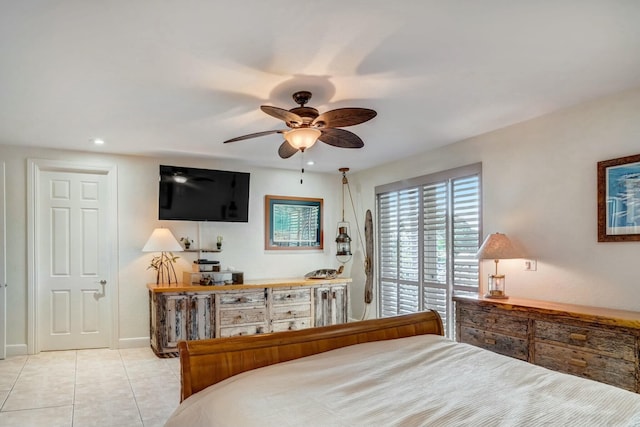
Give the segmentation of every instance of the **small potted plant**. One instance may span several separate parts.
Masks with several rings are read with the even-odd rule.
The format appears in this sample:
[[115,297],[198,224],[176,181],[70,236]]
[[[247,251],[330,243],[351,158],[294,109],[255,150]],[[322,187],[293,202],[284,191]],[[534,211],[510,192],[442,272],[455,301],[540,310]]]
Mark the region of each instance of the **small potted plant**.
[[184,245],[184,249],[187,250],[188,250],[193,242],[192,238],[191,240],[188,236],[186,237],[182,237],[180,238],[180,242]]
[[222,246],[223,237],[219,235],[218,237],[217,235],[217,241],[216,245],[218,250],[220,250]]

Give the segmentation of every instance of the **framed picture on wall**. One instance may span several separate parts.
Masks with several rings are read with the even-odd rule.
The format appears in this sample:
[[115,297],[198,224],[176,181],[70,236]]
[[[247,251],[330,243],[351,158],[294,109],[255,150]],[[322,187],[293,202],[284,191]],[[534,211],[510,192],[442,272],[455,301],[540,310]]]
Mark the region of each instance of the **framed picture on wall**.
[[322,226],[323,216],[323,199],[265,195],[265,250],[288,250],[323,249],[323,230]]
[[597,166],[598,176],[598,242],[640,241],[640,154],[598,162]]

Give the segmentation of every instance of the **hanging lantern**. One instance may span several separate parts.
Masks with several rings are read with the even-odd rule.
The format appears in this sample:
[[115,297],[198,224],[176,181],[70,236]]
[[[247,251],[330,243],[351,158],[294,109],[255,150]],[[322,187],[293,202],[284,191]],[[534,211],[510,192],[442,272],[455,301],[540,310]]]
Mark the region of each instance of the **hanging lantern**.
[[338,234],[336,238],[337,250],[336,257],[339,262],[344,263],[348,262],[352,258],[351,247],[351,239],[348,233],[349,223],[344,221],[344,209],[345,185],[348,189],[348,181],[346,176],[346,172],[349,171],[349,168],[340,168],[339,170],[342,174],[342,219],[337,226]]
[[339,262],[344,263],[348,262],[352,256],[351,249],[351,239],[348,234],[348,228],[344,222],[339,224],[338,231],[338,235],[336,239],[337,247],[337,252],[336,256]]

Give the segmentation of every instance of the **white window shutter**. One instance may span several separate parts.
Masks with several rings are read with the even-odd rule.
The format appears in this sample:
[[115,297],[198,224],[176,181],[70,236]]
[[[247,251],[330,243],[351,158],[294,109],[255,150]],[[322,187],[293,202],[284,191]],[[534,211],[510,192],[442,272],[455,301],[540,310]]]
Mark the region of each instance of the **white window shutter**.
[[[476,256],[480,238],[480,171],[438,180],[423,177],[412,181],[411,185],[391,191],[377,191],[378,235],[378,278],[381,316],[389,316],[431,309],[437,310],[441,315],[447,331],[452,334],[448,327],[453,325],[452,316],[452,293],[478,293],[478,263]],[[425,181],[416,184],[416,180]]]

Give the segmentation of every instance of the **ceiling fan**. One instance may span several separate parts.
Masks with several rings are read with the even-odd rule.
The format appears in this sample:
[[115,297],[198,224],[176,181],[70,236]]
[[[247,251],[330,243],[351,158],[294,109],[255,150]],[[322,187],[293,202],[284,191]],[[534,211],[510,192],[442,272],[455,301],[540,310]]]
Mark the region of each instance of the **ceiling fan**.
[[223,142],[228,143],[268,135],[277,133],[283,135],[285,140],[278,149],[278,153],[282,159],[289,158],[299,151],[303,152],[312,146],[318,140],[333,146],[343,148],[360,148],[364,146],[363,142],[358,136],[351,132],[340,128],[360,124],[373,118],[378,114],[374,110],[363,108],[342,108],[331,110],[321,114],[315,108],[306,106],[313,94],[308,91],[298,91],[293,94],[293,100],[300,106],[287,110],[272,106],[264,105],[260,107],[262,111],[278,119],[283,120],[289,129],[272,130],[259,132],[237,137]]

